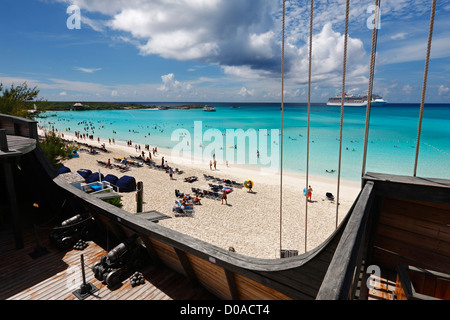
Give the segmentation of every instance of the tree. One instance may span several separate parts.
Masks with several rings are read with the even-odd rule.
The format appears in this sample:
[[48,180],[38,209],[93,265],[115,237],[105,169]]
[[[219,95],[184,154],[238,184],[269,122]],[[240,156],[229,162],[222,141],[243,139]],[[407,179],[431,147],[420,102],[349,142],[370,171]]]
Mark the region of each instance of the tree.
[[70,151],[79,149],[75,146],[66,146],[65,142],[53,131],[51,131],[47,133],[46,132],[44,138],[40,141],[40,145],[53,167],[57,170],[61,166],[61,162],[68,159],[72,157]]
[[1,82],[0,85],[0,113],[23,117],[28,117],[28,113],[27,110],[30,109],[31,101],[35,100],[39,93],[39,90],[35,87],[30,89],[25,81],[22,85],[17,86],[11,85],[11,88],[5,88]]

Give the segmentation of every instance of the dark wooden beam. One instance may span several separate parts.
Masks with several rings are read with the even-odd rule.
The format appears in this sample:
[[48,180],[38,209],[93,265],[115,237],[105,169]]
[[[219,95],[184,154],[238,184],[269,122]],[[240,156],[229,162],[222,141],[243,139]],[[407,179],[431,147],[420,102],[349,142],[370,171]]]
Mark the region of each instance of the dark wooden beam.
[[176,248],[174,248],[178,258],[182,266],[184,271],[192,286],[198,286],[198,281],[194,271],[188,258],[185,252]]
[[11,216],[14,236],[15,239],[16,249],[21,249],[24,247],[24,243],[22,233],[22,229],[21,222],[17,200],[15,185],[12,170],[11,163],[6,159],[2,161],[3,165],[3,170],[5,178],[7,193],[9,201],[10,212]]
[[224,269],[231,296],[232,299],[235,300],[239,300],[239,293],[236,284],[235,280],[234,273],[226,269]]
[[163,264],[157,253],[152,244],[150,240],[146,235],[140,234],[139,233],[140,238],[143,242],[150,257],[152,261],[156,266],[160,266],[163,265]]
[[6,130],[4,129],[0,129],[0,151],[6,152],[9,151],[8,146],[6,135]]

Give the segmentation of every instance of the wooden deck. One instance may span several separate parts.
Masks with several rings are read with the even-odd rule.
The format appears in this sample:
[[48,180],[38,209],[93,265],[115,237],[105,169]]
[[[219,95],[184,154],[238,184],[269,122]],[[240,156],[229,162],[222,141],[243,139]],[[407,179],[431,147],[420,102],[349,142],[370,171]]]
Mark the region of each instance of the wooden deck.
[[[0,158],[4,157],[17,156],[27,153],[35,149],[36,145],[36,140],[31,138],[24,137],[18,136],[6,135],[6,145],[9,151],[0,150]],[[3,149],[4,147],[0,148]]]
[[86,280],[99,289],[84,300],[216,300],[217,298],[202,288],[198,287],[192,287],[188,279],[184,276],[165,267],[148,266],[141,270],[145,278],[145,284],[132,287],[128,279],[124,280],[119,288],[111,289],[96,279],[91,269],[92,265],[100,259],[101,255],[106,254],[104,249],[92,241],[88,242],[89,246],[82,251],[74,250],[64,252],[52,247],[45,233],[39,231],[39,243],[49,252],[35,259],[30,256],[36,248],[36,238],[33,230],[25,230],[24,235],[25,247],[19,251],[15,249],[12,235],[8,232],[0,232],[0,300],[79,300],[73,293],[82,284],[81,253],[84,257]]

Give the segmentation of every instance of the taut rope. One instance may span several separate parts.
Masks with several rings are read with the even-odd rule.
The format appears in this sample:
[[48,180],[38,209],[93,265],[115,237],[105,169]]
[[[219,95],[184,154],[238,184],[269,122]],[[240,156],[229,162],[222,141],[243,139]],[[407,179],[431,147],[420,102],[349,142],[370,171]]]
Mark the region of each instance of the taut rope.
[[312,57],[312,44],[313,38],[312,40],[313,32],[313,12],[314,2],[315,1],[311,0],[310,11],[310,24],[309,47],[309,69],[308,92],[308,111],[307,134],[307,150],[306,173],[306,190],[307,190],[306,194],[305,203],[305,253],[307,250],[307,227],[308,205],[309,171],[309,153],[310,131],[310,116],[311,94],[311,79]]
[[346,75],[347,53],[348,34],[349,12],[349,8],[350,0],[347,0],[346,7],[346,17],[345,28],[344,47],[343,70],[341,102],[340,125],[339,151],[338,177],[337,184],[337,190],[336,213],[336,229],[338,225],[339,198],[340,192],[340,183],[341,167],[342,149],[343,123],[344,107],[345,89]]
[[366,121],[365,128],[364,149],[362,169],[362,176],[364,176],[366,167],[366,163],[367,149],[368,138],[369,124],[372,95],[373,85],[373,81],[375,65],[376,51],[378,31],[378,26],[380,11],[380,4],[381,0],[375,0],[375,11],[373,27],[372,38],[371,58],[370,67],[369,85],[367,98]]
[[280,167],[280,256],[281,258],[282,246],[282,206],[283,184],[283,123],[284,101],[284,52],[285,30],[285,0],[283,0],[283,7],[282,30],[282,61],[281,74],[282,78],[281,89],[281,144]]
[[421,135],[421,130],[423,114],[424,104],[426,91],[427,81],[428,70],[430,55],[434,23],[436,4],[436,0],[433,0],[430,21],[429,33],[428,38],[427,49],[424,75],[422,91],[421,102],[420,110],[419,123],[417,138],[416,151],[414,169],[414,177],[416,176],[417,170],[418,159],[420,139]]

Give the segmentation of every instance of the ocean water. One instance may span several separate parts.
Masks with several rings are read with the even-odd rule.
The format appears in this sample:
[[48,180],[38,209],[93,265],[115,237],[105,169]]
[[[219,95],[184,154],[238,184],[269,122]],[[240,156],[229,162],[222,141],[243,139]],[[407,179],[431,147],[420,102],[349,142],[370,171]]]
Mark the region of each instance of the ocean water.
[[[282,159],[284,172],[305,173],[307,160],[307,139],[308,109],[306,104],[285,104],[283,115],[283,139],[281,139],[281,115],[280,104],[240,104],[212,103],[217,112],[206,112],[201,109],[75,111],[47,112],[37,119],[41,126],[63,132],[92,134],[95,138],[130,141],[134,144],[154,146],[171,149],[179,154],[190,154],[209,160],[214,153],[218,160],[228,160],[230,164],[241,163],[278,170]],[[387,104],[371,108],[367,154],[366,171],[406,175],[413,175],[420,108],[420,104]],[[425,105],[422,125],[417,176],[450,179],[450,105],[431,105]],[[339,159],[340,107],[333,107],[322,104],[313,104],[310,114],[309,174],[328,177],[337,177]],[[366,115],[366,107],[344,107],[341,167],[341,180],[361,181]]]

